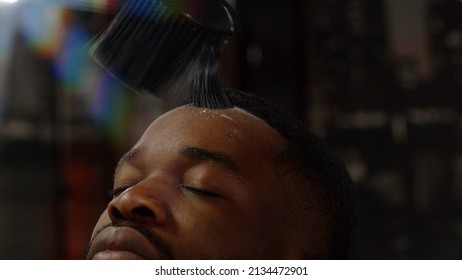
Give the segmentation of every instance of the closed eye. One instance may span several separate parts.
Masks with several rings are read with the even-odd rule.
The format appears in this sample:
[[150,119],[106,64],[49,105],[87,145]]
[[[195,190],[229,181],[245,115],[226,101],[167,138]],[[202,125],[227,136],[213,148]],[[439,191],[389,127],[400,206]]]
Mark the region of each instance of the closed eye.
[[113,199],[116,198],[122,193],[129,188],[133,186],[134,185],[129,185],[125,186],[115,187],[114,188],[108,191],[108,193],[109,197]]
[[220,196],[219,194],[203,189],[188,185],[182,184],[181,183],[180,188],[188,192],[199,196],[215,198]]

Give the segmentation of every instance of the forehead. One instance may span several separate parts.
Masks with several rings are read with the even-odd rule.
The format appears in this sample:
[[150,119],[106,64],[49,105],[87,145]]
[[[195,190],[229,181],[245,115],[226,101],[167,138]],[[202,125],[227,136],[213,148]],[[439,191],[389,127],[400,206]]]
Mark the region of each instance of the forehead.
[[237,161],[247,161],[252,157],[258,157],[262,161],[269,161],[277,151],[281,150],[285,145],[286,141],[282,138],[278,132],[268,125],[262,120],[243,110],[238,108],[222,109],[216,110],[201,108],[190,106],[183,106],[170,111],[156,119],[149,127],[137,145],[154,149],[158,151],[177,150],[185,147],[192,146],[222,152],[228,154]]

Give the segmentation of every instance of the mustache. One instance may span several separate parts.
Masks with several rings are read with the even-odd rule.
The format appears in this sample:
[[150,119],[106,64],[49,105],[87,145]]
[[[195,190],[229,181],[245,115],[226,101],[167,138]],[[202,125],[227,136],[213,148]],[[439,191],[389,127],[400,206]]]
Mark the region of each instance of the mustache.
[[104,230],[109,227],[128,227],[133,229],[137,231],[143,235],[163,256],[167,260],[174,260],[174,255],[169,245],[162,239],[158,235],[153,232],[146,226],[142,223],[136,221],[120,220],[121,221],[116,221],[106,225],[99,229],[84,250],[83,259],[88,259],[88,255],[91,247],[95,238]]

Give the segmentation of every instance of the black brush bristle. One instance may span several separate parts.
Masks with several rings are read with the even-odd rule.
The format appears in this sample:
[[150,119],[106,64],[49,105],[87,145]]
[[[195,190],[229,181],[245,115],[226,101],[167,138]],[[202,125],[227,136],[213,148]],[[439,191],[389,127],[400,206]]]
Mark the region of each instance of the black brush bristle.
[[234,21],[231,8],[221,0],[194,1],[166,0],[128,0],[110,26],[92,47],[91,52],[96,61],[129,87],[137,91],[145,91],[151,94],[168,99],[174,106],[190,102],[196,106],[211,108],[226,108],[232,106],[221,86],[219,78],[219,60],[226,37],[234,32]]

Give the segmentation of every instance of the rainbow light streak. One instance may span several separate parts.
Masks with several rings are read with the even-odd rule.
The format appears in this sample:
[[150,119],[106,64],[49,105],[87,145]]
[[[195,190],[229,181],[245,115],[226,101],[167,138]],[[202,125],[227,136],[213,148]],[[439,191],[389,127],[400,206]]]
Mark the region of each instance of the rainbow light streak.
[[12,46],[14,27],[16,26],[17,10],[16,6],[3,7],[5,8],[0,9],[0,121],[3,117],[3,113],[6,96],[6,74],[8,66],[8,60]]
[[132,95],[132,93],[127,93],[124,87],[108,73],[103,71],[99,72],[91,71],[92,67],[97,67],[89,55],[86,46],[91,39],[89,33],[82,27],[78,25],[69,25],[62,46],[59,56],[56,57],[54,65],[56,74],[62,87],[67,92],[78,95],[83,100],[89,101],[82,103],[89,115],[97,124],[102,126],[111,139],[116,142],[122,142],[126,137],[125,131],[128,129]]
[[101,13],[115,13],[119,9],[121,5],[119,2],[124,2],[121,0],[60,0],[61,4],[66,7],[78,10],[82,10]]
[[[89,1],[75,0],[70,1],[46,0],[33,0],[18,6],[19,18],[19,29],[29,47],[43,58],[52,60],[59,87],[66,90],[63,92],[75,94],[87,102],[82,103],[91,118],[97,123],[102,126],[111,138],[117,142],[123,141],[126,137],[125,131],[129,125],[131,106],[132,93],[127,93],[126,89],[117,81],[108,74],[104,72],[97,77],[91,77],[92,81],[97,81],[95,86],[88,78],[88,70],[95,65],[88,53],[87,45],[92,38],[83,26],[72,24],[69,15],[73,12],[65,11],[68,7],[89,11],[107,11],[116,7],[116,1],[112,0]],[[2,40],[2,45],[7,41]]]
[[[55,59],[60,51],[63,51],[55,65],[59,77],[69,86],[75,86],[79,81],[79,73],[83,68],[82,62],[85,61],[83,52],[74,52],[69,49],[75,48],[86,39],[90,39],[82,33],[75,30],[71,30],[71,39],[66,31],[67,25],[65,8],[72,8],[94,12],[114,12],[120,5],[117,0],[40,0],[26,1],[0,0],[0,4],[18,2],[14,5],[2,5],[0,9],[0,118],[3,116],[2,111],[6,100],[4,100],[6,95],[5,82],[8,65],[7,59],[10,55],[11,47],[14,35],[14,30],[19,30],[29,47],[41,57],[48,59]],[[63,38],[66,36],[69,40],[64,47]]]
[[87,50],[84,46],[90,39],[89,34],[82,28],[78,26],[70,26],[66,32],[66,37],[63,43],[61,52],[56,58],[54,64],[57,76],[65,88],[70,89],[77,89],[82,82],[83,73],[87,67],[90,60]]
[[115,12],[119,5],[117,0],[35,0],[31,1],[19,2],[20,20],[20,27],[25,36],[28,43],[44,57],[53,57],[59,49],[63,38],[66,26],[66,12],[63,8],[81,10],[92,12],[106,13]]
[[29,2],[26,4],[20,6],[19,13],[20,29],[28,44],[37,52],[44,57],[50,58],[56,54],[60,47],[62,38],[64,34],[65,25],[64,18],[64,12],[59,6],[51,5],[38,1],[40,2]]
[[132,115],[132,107],[133,93],[128,91],[122,86],[114,80],[112,76],[105,71],[99,78],[99,86],[95,89],[96,95],[92,100],[90,107],[90,112],[93,119],[98,123],[103,126],[106,132],[114,142],[122,143],[126,138],[126,133],[130,124],[130,118]]

